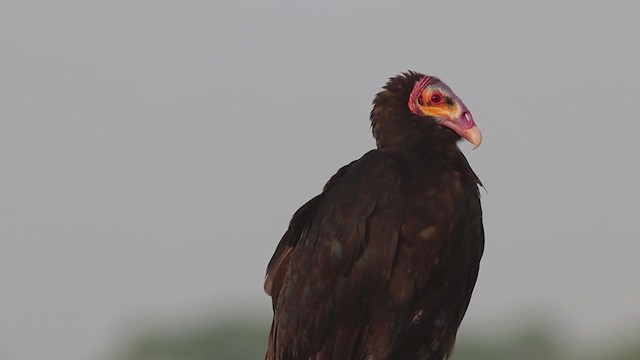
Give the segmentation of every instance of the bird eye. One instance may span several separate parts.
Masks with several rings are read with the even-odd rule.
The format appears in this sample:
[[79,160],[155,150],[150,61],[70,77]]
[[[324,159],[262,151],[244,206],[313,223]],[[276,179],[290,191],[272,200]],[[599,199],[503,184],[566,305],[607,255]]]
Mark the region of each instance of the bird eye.
[[438,104],[438,103],[442,102],[443,98],[441,94],[437,93],[433,93],[430,98],[430,102],[434,104]]

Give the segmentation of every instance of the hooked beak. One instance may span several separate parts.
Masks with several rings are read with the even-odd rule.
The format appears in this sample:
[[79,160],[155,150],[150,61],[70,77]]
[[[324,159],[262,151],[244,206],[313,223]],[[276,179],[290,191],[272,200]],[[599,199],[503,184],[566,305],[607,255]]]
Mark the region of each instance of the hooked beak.
[[472,116],[470,112],[465,109],[460,117],[456,119],[446,120],[442,125],[449,127],[462,137],[474,145],[473,150],[477,149],[480,145],[482,140],[482,136],[479,128],[475,124]]

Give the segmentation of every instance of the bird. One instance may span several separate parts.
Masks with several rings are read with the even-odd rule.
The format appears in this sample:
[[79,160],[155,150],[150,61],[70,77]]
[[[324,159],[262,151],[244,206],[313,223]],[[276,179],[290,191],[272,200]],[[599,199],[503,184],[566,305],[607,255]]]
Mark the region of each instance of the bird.
[[266,353],[266,360],[439,360],[452,358],[457,331],[468,307],[477,278],[485,241],[480,196],[482,184],[458,146],[458,140],[466,139],[477,149],[483,137],[470,112],[459,97],[439,78],[408,70],[389,79],[373,100],[370,121],[376,148],[340,169],[329,180],[319,194],[300,207],[294,214],[267,267],[264,290],[271,297],[273,316]]

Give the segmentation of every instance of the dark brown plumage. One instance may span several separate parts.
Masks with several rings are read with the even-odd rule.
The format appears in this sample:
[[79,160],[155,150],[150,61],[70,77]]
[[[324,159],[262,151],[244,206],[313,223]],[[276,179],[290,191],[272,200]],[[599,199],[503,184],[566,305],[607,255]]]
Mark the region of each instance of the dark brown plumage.
[[480,182],[456,144],[462,136],[479,146],[480,135],[467,108],[453,92],[436,78],[410,72],[391,79],[375,98],[371,118],[373,131],[378,147],[338,171],[328,182],[321,193],[301,207],[294,215],[268,266],[264,290],[272,297],[274,315],[266,358],[270,360],[348,360],[441,360],[451,356],[457,331],[469,303],[477,275],[484,244],[484,236],[478,186]]

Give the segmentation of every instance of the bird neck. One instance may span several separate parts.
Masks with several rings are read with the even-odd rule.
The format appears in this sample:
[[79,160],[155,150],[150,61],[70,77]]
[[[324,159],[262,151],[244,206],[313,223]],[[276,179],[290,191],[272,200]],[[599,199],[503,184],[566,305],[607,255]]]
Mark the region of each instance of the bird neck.
[[456,143],[461,139],[460,136],[451,130],[426,119],[420,119],[417,121],[388,121],[378,123],[374,131],[374,136],[379,149],[393,153],[397,153],[403,157],[407,157],[441,162],[446,163],[456,160],[461,152]]
[[443,167],[450,167],[456,164],[461,156],[461,152],[459,148],[455,143],[441,144],[436,144],[425,142],[419,142],[404,142],[400,144],[396,144],[378,148],[382,151],[390,153],[400,158],[409,165],[421,167],[427,164],[432,165],[439,165]]

